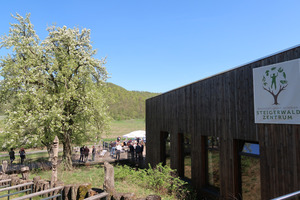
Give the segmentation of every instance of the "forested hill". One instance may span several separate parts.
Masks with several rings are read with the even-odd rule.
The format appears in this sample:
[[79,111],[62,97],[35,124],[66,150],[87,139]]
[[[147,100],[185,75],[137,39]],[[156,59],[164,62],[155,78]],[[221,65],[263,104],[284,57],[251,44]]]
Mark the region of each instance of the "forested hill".
[[159,93],[142,92],[138,91],[129,91],[119,86],[112,83],[108,83],[108,85],[110,92],[110,100],[108,103],[110,108],[109,108],[111,116],[116,120],[131,119],[141,119],[145,118],[145,100],[152,97],[161,94]]
[[[145,117],[145,100],[152,97],[161,94],[159,93],[142,92],[138,91],[129,91],[119,86],[112,83],[107,83],[110,92],[109,101],[108,101],[110,113],[113,119],[117,120],[132,119],[144,119]],[[4,113],[4,106],[0,104],[0,116],[5,114]]]

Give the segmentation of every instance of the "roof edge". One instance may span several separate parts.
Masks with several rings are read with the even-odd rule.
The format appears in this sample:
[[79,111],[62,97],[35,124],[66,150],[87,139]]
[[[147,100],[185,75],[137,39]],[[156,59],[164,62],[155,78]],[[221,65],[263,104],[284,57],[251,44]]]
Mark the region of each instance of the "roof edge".
[[300,47],[300,44],[293,46],[276,52],[259,58],[243,64],[227,70],[204,78],[184,85],[170,90],[153,97],[149,98],[149,100],[153,98],[155,98],[162,95],[166,94],[185,87],[196,83],[213,77],[229,72],[234,70],[245,66],[256,62],[267,58],[284,52],[287,51],[292,50],[292,49]]

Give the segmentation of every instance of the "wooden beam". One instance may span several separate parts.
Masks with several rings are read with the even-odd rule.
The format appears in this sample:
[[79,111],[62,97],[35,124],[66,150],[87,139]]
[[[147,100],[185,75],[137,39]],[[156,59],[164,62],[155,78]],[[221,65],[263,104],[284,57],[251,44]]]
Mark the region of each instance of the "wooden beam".
[[107,197],[109,194],[105,192],[103,192],[97,195],[92,196],[84,199],[85,200],[98,200],[102,198]]
[[2,180],[1,179],[0,184],[8,182],[11,182],[11,179],[4,179],[6,180]]
[[22,187],[29,186],[35,184],[32,182],[28,182],[30,183],[26,183],[13,186],[0,189],[0,192],[6,191],[19,188]]
[[49,189],[34,193],[20,197],[12,199],[14,200],[23,200],[38,196],[43,195],[57,190],[61,190],[65,187],[63,186],[59,186],[54,188]]

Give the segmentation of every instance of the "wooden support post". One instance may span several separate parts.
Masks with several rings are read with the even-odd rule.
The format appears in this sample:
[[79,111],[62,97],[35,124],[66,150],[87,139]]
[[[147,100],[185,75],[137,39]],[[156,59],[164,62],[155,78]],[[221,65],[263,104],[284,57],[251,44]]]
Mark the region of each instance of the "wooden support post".
[[104,162],[104,172],[105,170],[104,185],[103,184],[104,191],[105,191],[111,194],[113,194],[115,192],[114,185],[114,169],[112,165],[107,162]]
[[5,159],[2,163],[2,169],[3,173],[6,173],[8,165],[8,163]]
[[21,169],[22,179],[24,180],[28,180],[29,172],[29,170],[30,172],[29,167],[25,166],[27,167],[22,167]]
[[51,183],[51,187],[55,186],[54,185],[57,181],[57,171],[58,157],[59,141],[58,137],[56,135],[55,138],[53,142],[52,149],[53,153],[52,158],[52,172]]

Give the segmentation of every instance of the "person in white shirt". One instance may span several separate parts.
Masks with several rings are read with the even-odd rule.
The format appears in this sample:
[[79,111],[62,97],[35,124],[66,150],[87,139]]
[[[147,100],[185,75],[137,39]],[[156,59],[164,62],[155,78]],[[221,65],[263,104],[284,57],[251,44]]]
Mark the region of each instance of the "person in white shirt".
[[116,159],[119,160],[120,160],[120,155],[122,148],[121,144],[119,143],[117,143],[116,150]]

